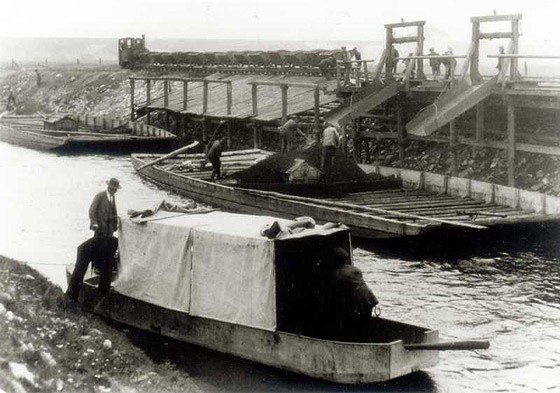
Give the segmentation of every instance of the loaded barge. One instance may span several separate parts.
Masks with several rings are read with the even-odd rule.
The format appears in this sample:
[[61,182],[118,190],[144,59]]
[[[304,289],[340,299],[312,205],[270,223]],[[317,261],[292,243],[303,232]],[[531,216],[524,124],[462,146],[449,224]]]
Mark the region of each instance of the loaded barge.
[[479,231],[498,226],[537,223],[560,222],[560,198],[504,186],[455,177],[387,167],[362,166],[364,175],[357,180],[328,183],[315,179],[306,181],[297,177],[299,171],[308,179],[317,171],[317,157],[302,156],[298,160],[296,152],[284,159],[283,169],[273,168],[269,177],[272,181],[247,182],[243,178],[244,171],[263,170],[263,163],[276,157],[273,153],[261,150],[223,152],[222,165],[227,178],[211,181],[211,168],[204,164],[204,154],[190,154],[178,156],[153,165],[147,165],[161,156],[132,154],[132,164],[139,175],[165,188],[170,189],[193,199],[234,211],[262,215],[275,215],[287,218],[310,215],[322,222],[341,222],[350,227],[354,236],[368,238],[382,238],[412,236],[427,234],[442,228],[466,231]]

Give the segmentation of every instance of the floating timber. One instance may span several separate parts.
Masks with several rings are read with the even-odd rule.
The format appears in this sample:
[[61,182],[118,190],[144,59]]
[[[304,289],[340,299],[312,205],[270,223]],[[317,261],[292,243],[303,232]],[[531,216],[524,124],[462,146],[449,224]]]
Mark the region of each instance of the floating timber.
[[176,142],[176,136],[165,130],[144,124],[140,124],[130,121],[90,116],[59,116],[52,121],[42,116],[24,116],[8,115],[0,118],[0,141],[37,150],[51,150],[59,152],[88,151],[108,152],[155,151],[165,151],[173,148]]
[[[278,215],[284,217],[312,216],[321,222],[341,222],[349,226],[356,236],[368,238],[415,236],[428,233],[439,228],[452,228],[458,230],[477,231],[496,226],[560,221],[560,198],[498,185],[473,180],[402,169],[378,167],[366,167],[367,171],[390,177],[399,181],[399,185],[382,183],[385,188],[380,189],[379,183],[373,182],[345,182],[315,185],[315,197],[306,186],[304,195],[284,184],[274,190],[269,183],[261,186],[257,184],[246,185],[240,184],[234,179],[210,180],[211,173],[210,168],[201,168],[199,164],[204,158],[202,154],[181,156],[162,164],[144,168],[138,174],[163,187],[172,189],[193,199],[230,210],[254,214]],[[247,168],[272,153],[260,150],[224,152],[222,163],[225,172],[230,175]],[[131,160],[135,169],[157,158],[153,155],[134,155]]]

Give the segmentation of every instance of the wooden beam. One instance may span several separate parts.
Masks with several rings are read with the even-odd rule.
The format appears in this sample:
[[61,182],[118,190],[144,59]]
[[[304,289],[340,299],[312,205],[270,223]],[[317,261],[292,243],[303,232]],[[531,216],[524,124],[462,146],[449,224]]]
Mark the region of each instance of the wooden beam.
[[319,88],[315,88],[314,93],[314,127],[315,137],[319,136],[320,132],[320,93]]
[[396,103],[397,109],[397,134],[399,150],[399,162],[401,167],[404,167],[405,163],[405,147],[406,129],[404,124],[402,103],[400,95],[397,98],[397,105]]
[[385,58],[385,79],[390,82],[393,78],[392,71],[393,65],[393,61],[395,61],[392,56],[393,34],[392,27],[386,26],[386,35]]
[[[418,25],[417,30],[417,40],[418,54],[416,55],[423,56],[424,52],[424,25],[422,24],[423,25]],[[425,77],[423,69],[423,61],[419,59],[417,61],[417,78],[422,79],[426,78]]]
[[479,39],[512,39],[514,35],[510,32],[495,32],[493,33],[480,33],[479,35]]
[[135,97],[134,99],[135,91],[135,82],[132,78],[130,81],[130,99],[131,113],[130,117],[133,122],[135,119]]
[[393,44],[412,43],[417,43],[418,39],[419,38],[415,35],[413,36],[408,36],[393,38],[392,41]]
[[413,21],[409,22],[404,22],[388,24],[383,25],[387,28],[392,28],[390,29],[396,28],[400,28],[416,26],[424,26],[426,22],[427,21]]
[[249,82],[248,84],[260,86],[281,86],[279,87],[285,86],[289,87],[308,88],[315,88],[321,85],[313,83],[293,82],[283,82],[261,81],[252,81],[254,82]]
[[288,86],[286,85],[282,85],[281,87],[282,101],[281,100],[282,106],[282,124],[284,124],[287,122],[288,106]]
[[188,81],[183,81],[183,110],[186,111],[188,106]]
[[252,86],[252,102],[253,116],[258,116],[258,100],[257,102],[258,97],[257,93],[258,85],[254,84]]
[[[511,21],[512,27],[512,49],[511,53],[516,55],[519,51],[519,19],[515,19]],[[511,58],[510,72],[510,76],[511,80],[518,79],[519,72],[518,71],[518,58]]]
[[207,113],[208,109],[208,95],[209,91],[208,87],[208,82],[206,79],[203,83],[203,112],[202,110],[203,115]]
[[479,143],[483,143],[484,139],[484,133],[485,107],[483,102],[481,102],[476,105],[476,141]]
[[473,50],[471,57],[470,71],[471,79],[472,83],[477,83],[481,81],[482,77],[478,69],[480,58],[480,22],[471,20],[472,24],[471,43]]
[[516,151],[515,128],[515,108],[512,103],[508,99],[507,108],[507,125],[508,137],[507,141],[508,147],[507,153],[508,161],[508,186],[515,187],[515,175]]
[[457,133],[457,129],[455,125],[455,120],[451,120],[449,124],[450,133],[450,137],[449,144],[450,142],[451,162],[451,172],[452,176],[457,176],[458,170],[458,162],[457,141],[458,137]]
[[259,147],[259,136],[258,138],[259,130],[257,124],[253,125],[253,145],[254,149],[258,149]]
[[166,108],[168,108],[169,104],[169,81],[164,79],[163,84],[164,101],[163,106]]
[[470,20],[472,22],[493,22],[500,21],[521,20],[522,18],[522,14],[509,14],[507,15],[493,15],[485,16],[471,17]]
[[232,86],[231,82],[226,85],[227,104],[227,114],[230,115],[231,115],[232,109]]
[[226,127],[226,135],[227,139],[226,144],[227,142],[227,148],[230,149],[231,147],[231,120],[227,120]]

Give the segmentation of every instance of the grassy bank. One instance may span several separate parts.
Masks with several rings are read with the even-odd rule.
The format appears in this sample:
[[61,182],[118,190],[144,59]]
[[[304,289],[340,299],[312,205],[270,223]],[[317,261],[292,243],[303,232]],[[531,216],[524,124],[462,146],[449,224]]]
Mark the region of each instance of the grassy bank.
[[60,288],[54,285],[36,271],[22,263],[0,256],[0,390],[9,393],[38,392],[188,392],[200,391],[189,376],[168,363],[157,364],[138,348],[132,345],[128,336],[129,331],[93,315],[84,313],[75,307],[67,304]]

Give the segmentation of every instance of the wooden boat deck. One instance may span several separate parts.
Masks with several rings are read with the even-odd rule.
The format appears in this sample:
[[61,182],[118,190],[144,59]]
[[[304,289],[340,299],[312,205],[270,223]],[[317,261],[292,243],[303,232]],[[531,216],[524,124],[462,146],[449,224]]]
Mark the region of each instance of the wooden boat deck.
[[[352,228],[355,235],[362,237],[387,237],[417,235],[442,227],[463,230],[482,230],[492,226],[560,221],[560,198],[467,179],[451,178],[447,176],[387,168],[365,168],[370,172],[377,172],[388,177],[401,180],[403,186],[387,189],[376,189],[354,192],[345,192],[351,183],[317,184],[321,194],[311,197],[261,189],[256,185],[244,186],[226,176],[251,166],[257,160],[273,154],[260,150],[247,150],[236,152],[225,152],[222,158],[222,165],[226,178],[220,180],[210,181],[211,169],[209,163],[201,169],[202,154],[190,154],[171,159],[159,165],[143,170],[140,174],[157,183],[204,202],[242,212],[257,214],[275,214],[290,218],[307,214],[322,222],[331,221],[344,223]],[[133,163],[136,168],[143,163],[153,160],[158,156],[133,156]],[[333,192],[325,192],[325,186]]]

